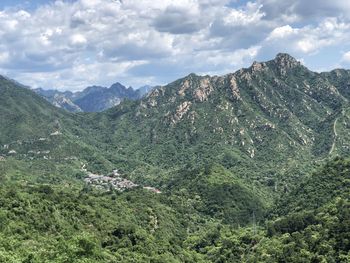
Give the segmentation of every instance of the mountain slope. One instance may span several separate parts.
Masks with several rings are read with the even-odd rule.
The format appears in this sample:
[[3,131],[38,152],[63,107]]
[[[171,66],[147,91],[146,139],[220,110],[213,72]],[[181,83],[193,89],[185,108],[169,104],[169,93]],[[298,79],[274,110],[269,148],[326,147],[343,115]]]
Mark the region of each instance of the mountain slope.
[[66,117],[68,115],[63,111],[59,110],[45,100],[29,90],[18,86],[17,84],[2,77],[0,77],[0,110],[1,114],[0,123],[0,144],[4,144],[13,141],[24,138],[45,136],[59,129],[61,119]]
[[[221,77],[199,76],[193,74],[152,91],[144,98],[134,101],[125,100],[117,106],[102,113],[80,113],[72,114],[54,107],[34,93],[6,79],[0,79],[0,205],[0,242],[5,245],[0,249],[0,262],[32,262],[44,259],[54,262],[152,262],[349,262],[349,160],[337,158],[320,169],[319,164],[336,155],[348,155],[350,135],[350,113],[348,101],[348,71],[342,71],[339,79],[336,71],[321,74],[310,71],[293,58],[281,53],[273,60],[261,63],[255,62],[251,67]],[[107,182],[111,178],[100,176],[116,170],[140,186],[120,192]],[[87,175],[99,178],[100,184],[92,185],[85,180]],[[161,190],[156,193],[143,188],[144,184],[155,186]]]
[[63,92],[56,90],[45,90],[41,88],[33,89],[34,93],[35,92],[44,98],[56,107],[64,109],[70,112],[81,112],[82,110],[81,108],[72,101],[74,94],[74,93],[69,91]]
[[[347,138],[349,126],[344,122],[348,117],[345,88],[340,84],[330,80],[323,74],[316,73],[309,70],[287,54],[279,54],[274,60],[260,63],[256,62],[250,67],[221,77],[199,76],[192,74],[167,85],[155,89],[140,101],[123,103],[101,115],[96,116],[95,123],[103,122],[115,133],[106,140],[112,140],[112,145],[118,145],[116,150],[121,154],[138,159],[157,166],[168,167],[187,164],[198,165],[209,162],[218,162],[242,176],[249,176],[269,184],[285,174],[291,175],[300,176],[300,171],[294,170],[299,164],[312,165],[312,161],[321,160],[335,154],[347,154],[349,150],[345,148],[341,138],[334,133],[334,125]],[[331,150],[336,140],[335,149]]]
[[131,87],[127,88],[119,83],[115,83],[109,88],[98,86],[92,86],[88,87],[82,91],[77,92],[73,92],[67,91],[63,92],[55,90],[34,89],[34,91],[46,99],[50,102],[55,106],[66,110],[72,112],[99,112],[115,106],[119,104],[123,99],[135,100],[140,98],[153,89],[149,86],[144,86],[137,90],[132,89]]
[[85,117],[82,115],[75,115],[54,106],[31,90],[5,78],[0,77],[0,156],[8,158],[14,158],[27,161],[38,160],[50,160],[54,164],[62,162],[70,163],[76,161],[73,165],[76,169],[79,165],[78,161],[89,162],[89,167],[94,170],[105,169],[112,169],[113,165],[105,158],[106,154],[96,147],[99,143],[94,138],[90,131],[83,128],[81,124],[85,122]]
[[204,255],[211,262],[217,262],[218,258],[223,262],[335,262],[348,263],[350,258],[350,219],[349,180],[349,159],[338,158],[329,162],[325,166],[318,169],[311,175],[301,180],[300,185],[293,191],[284,195],[277,203],[278,216],[274,216],[261,227],[253,223],[250,227],[233,229],[220,225],[210,225],[189,236],[185,242],[190,248]]
[[302,210],[314,210],[326,205],[328,203],[336,198],[350,198],[350,175],[349,171],[350,167],[350,160],[337,157],[337,158],[329,162],[312,174],[303,179],[297,187],[297,188],[286,195],[278,202],[277,210],[279,215],[284,215],[291,213],[299,212]]

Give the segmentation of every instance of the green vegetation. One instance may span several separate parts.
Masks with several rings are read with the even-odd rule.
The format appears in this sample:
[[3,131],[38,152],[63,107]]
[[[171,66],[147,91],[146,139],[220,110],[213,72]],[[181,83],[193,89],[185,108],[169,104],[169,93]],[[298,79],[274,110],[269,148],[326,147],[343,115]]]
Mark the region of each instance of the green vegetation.
[[[136,189],[121,193],[116,191],[106,192],[84,186],[76,172],[70,170],[54,171],[46,166],[32,165],[32,171],[37,177],[30,177],[31,181],[24,180],[28,175],[25,171],[27,167],[21,161],[9,160],[12,164],[7,167],[6,162],[0,162],[2,174],[0,192],[0,244],[0,261],[7,262],[215,262],[348,262],[350,245],[350,225],[349,178],[350,160],[337,159],[324,166],[320,171],[305,179],[297,188],[276,204],[275,215],[270,217],[265,226],[263,216],[259,214],[259,200],[253,199],[239,181],[218,166],[202,172],[194,181],[189,178],[194,172],[188,174],[183,184],[175,180],[164,194],[156,194],[140,189]],[[241,205],[251,207],[253,214],[240,217],[236,210],[241,208],[230,206],[235,203]],[[67,178],[58,176],[60,172],[65,172]],[[223,181],[218,181],[217,175],[223,175]]]
[[[146,97],[137,101],[125,101],[118,106],[102,113],[83,113],[71,114],[55,108],[32,92],[4,78],[0,81],[0,262],[350,262],[350,179],[349,140],[350,116],[347,85],[350,81],[347,70],[318,74],[308,70],[286,54],[279,54],[275,60],[263,63],[255,63],[252,67],[221,77],[197,76],[192,74],[164,87],[158,87]],[[119,191],[103,179],[94,186],[83,180],[88,176],[110,175],[116,168],[123,178],[138,185]]]

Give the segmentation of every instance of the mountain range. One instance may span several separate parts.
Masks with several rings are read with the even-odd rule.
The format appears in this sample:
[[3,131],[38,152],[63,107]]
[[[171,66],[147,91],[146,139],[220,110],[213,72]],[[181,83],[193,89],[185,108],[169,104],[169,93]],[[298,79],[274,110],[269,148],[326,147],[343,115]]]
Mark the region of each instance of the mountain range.
[[[0,241],[6,249],[0,248],[0,262],[40,262],[43,258],[58,262],[348,262],[350,247],[349,153],[350,149],[350,71],[341,69],[320,73],[311,71],[290,55],[282,53],[270,61],[254,63],[249,67],[221,76],[201,76],[191,74],[164,86],[155,87],[144,96],[117,83],[108,88],[92,86],[79,93],[62,92],[61,108],[53,106],[57,92],[40,90],[33,91],[6,78],[0,77],[0,199]],[[79,114],[63,110],[63,106],[71,111],[103,112]],[[120,99],[110,99],[112,94]]]
[[50,102],[55,106],[66,110],[72,112],[99,112],[115,106],[119,104],[122,100],[126,99],[135,100],[140,98],[152,90],[152,86],[144,86],[136,90],[130,87],[128,88],[117,82],[108,88],[100,86],[92,86],[88,87],[82,91],[74,92],[69,91],[47,90],[41,88],[33,89],[35,92]]
[[[105,138],[120,148],[120,152],[130,157],[138,158],[154,165],[167,167],[186,163],[201,164],[213,161],[223,164],[237,173],[247,174],[246,169],[252,170],[250,176],[257,173],[267,181],[276,178],[276,173],[269,170],[277,170],[279,174],[288,173],[287,179],[291,177],[291,171],[297,162],[305,160],[317,161],[338,154],[349,154],[349,126],[348,89],[350,72],[338,69],[328,73],[318,73],[310,71],[299,62],[287,54],[280,54],[273,60],[261,63],[255,62],[251,67],[223,76],[199,76],[192,74],[167,85],[157,88],[140,100],[121,104],[96,117],[95,123],[103,123],[107,127],[95,127],[95,129],[113,130],[113,134]],[[241,170],[242,165],[246,168]]]
[[[223,76],[200,76],[192,74],[167,85],[156,87],[144,97],[137,99],[134,91],[119,84],[112,85],[109,89],[92,86],[79,93],[66,92],[65,96],[72,98],[86,111],[103,110],[96,104],[91,104],[90,100],[103,100],[105,94],[113,93],[120,97],[135,96],[133,100],[128,100],[99,114],[76,115],[57,109],[38,97],[31,90],[26,90],[7,79],[3,79],[2,111],[0,143],[30,138],[36,135],[47,135],[58,130],[70,137],[78,136],[83,143],[89,142],[92,147],[99,148],[119,158],[125,158],[129,164],[132,160],[166,170],[184,166],[198,167],[211,163],[219,163],[240,177],[258,182],[268,187],[280,183],[287,184],[308,170],[310,165],[316,164],[336,155],[348,155],[350,150],[349,139],[349,98],[350,72],[346,70],[335,70],[325,73],[312,72],[288,54],[278,54],[275,59],[265,62],[254,62],[252,66]],[[56,92],[42,91],[49,97]],[[151,180],[162,181],[154,176]]]

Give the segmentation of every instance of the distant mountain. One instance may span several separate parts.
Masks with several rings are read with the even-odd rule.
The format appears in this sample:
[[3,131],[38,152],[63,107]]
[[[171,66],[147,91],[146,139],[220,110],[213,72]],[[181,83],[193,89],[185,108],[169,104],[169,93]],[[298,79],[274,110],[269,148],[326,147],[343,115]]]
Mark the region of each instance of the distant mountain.
[[33,90],[46,99],[50,102],[55,106],[67,110],[71,112],[99,112],[115,106],[119,104],[123,99],[135,100],[140,98],[152,90],[152,86],[144,86],[137,90],[135,90],[131,87],[127,88],[121,84],[117,82],[108,88],[100,86],[92,86],[88,87],[82,91],[77,92],[73,92],[67,91],[63,92],[55,90],[45,90],[41,88],[35,89]]
[[45,90],[41,88],[39,88],[32,90],[34,91],[41,96],[50,102],[55,106],[69,111],[72,112],[81,112],[82,110],[79,106],[75,104],[72,100],[74,93],[68,91],[62,92],[55,90]]
[[71,112],[81,112],[82,110],[79,106],[72,101],[74,94],[73,92],[67,91],[63,92],[56,90],[46,90],[41,88],[33,89],[34,93],[35,92],[44,98],[56,107],[64,109]]
[[140,94],[142,98],[144,96],[146,95],[150,92],[155,88],[154,86],[146,85],[141,87],[137,90]]
[[129,99],[134,100],[139,98],[139,94],[130,87],[128,88],[119,83],[115,83],[109,88],[95,86],[89,87],[84,90],[73,95],[73,102],[80,107],[83,111],[88,112],[99,112],[107,109],[117,105],[124,99]]

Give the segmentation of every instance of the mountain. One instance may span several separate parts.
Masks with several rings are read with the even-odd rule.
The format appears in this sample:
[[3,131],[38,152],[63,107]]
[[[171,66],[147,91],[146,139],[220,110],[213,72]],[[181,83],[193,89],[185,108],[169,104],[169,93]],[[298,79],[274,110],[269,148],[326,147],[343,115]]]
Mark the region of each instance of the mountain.
[[72,101],[73,96],[73,92],[68,92],[70,91],[63,92],[56,90],[45,90],[41,88],[33,89],[34,93],[35,92],[44,98],[56,107],[64,109],[70,112],[81,112],[82,110],[81,108]]
[[94,86],[86,88],[83,92],[77,92],[73,97],[74,101],[83,111],[88,112],[99,112],[117,105],[124,99],[129,99],[134,100],[140,97],[139,96],[138,93],[131,88],[132,87],[127,88],[119,83],[114,83],[110,88],[98,87]]
[[33,91],[1,76],[0,77],[0,156],[3,158],[14,158],[20,160],[30,161],[35,160],[49,160],[53,163],[72,160],[89,161],[92,167],[96,164],[96,170],[102,162],[109,170],[113,167],[100,151],[95,145],[101,145],[90,134],[91,131],[85,129],[83,124],[86,120],[84,116],[74,115],[62,109],[56,107],[40,96]]
[[[99,113],[76,114],[59,109],[32,91],[4,78],[0,79],[0,240],[6,249],[0,248],[0,262],[41,262],[43,258],[53,262],[292,262],[348,262],[350,241],[349,202],[349,160],[350,120],[349,101],[350,71],[340,69],[321,73],[312,72],[288,54],[279,54],[268,62],[254,62],[251,66],[223,76],[200,76],[192,74],[164,86],[156,87],[141,98],[121,101],[119,105]],[[91,87],[79,93],[65,93],[73,103],[80,100],[80,105],[91,106],[87,101],[94,100],[107,102],[105,92],[132,97],[133,91],[115,83],[111,88]],[[42,91],[53,98],[56,92]],[[122,189],[115,187],[116,181]]]
[[49,134],[55,131],[59,128],[61,121],[67,114],[63,111],[59,110],[43,99],[28,89],[23,87],[12,81],[0,76],[0,111],[1,115],[0,122],[0,144],[4,144],[13,141],[29,137],[38,137]]
[[349,154],[349,126],[348,89],[344,86],[350,79],[345,79],[339,83],[329,78],[327,74],[312,72],[288,54],[278,54],[275,59],[267,62],[254,62],[252,66],[224,76],[199,76],[192,74],[167,85],[156,88],[141,100],[123,103],[95,117],[95,124],[103,121],[107,126],[99,129],[113,130],[113,134],[105,138],[113,145],[117,145],[120,153],[163,168],[186,165],[203,165],[209,162],[216,162],[244,177],[255,178],[267,185],[277,183],[278,179],[290,180],[301,175],[302,171],[294,169],[303,162],[308,165],[339,154]]
[[296,189],[281,196],[281,201],[276,201],[278,217],[269,215],[270,219],[265,222],[266,226],[261,228],[253,222],[249,228],[232,229],[220,226],[209,226],[204,230],[200,230],[188,238],[186,244],[196,251],[204,255],[209,262],[215,262],[219,258],[224,262],[349,262],[350,238],[350,227],[349,172],[349,159],[338,158],[329,162],[304,178],[300,180]]
[[[109,94],[113,94],[118,97],[128,97],[136,100],[126,101],[102,113],[82,116],[72,115],[65,119],[76,125],[75,130],[70,126],[69,134],[92,134],[81,140],[89,141],[96,147],[104,147],[103,152],[137,162],[141,166],[145,164],[165,170],[186,167],[202,167],[208,164],[219,164],[242,179],[256,182],[258,185],[274,191],[282,191],[319,163],[338,154],[345,155],[349,154],[350,147],[347,142],[350,138],[349,127],[348,89],[350,81],[348,72],[344,70],[337,70],[327,73],[318,73],[310,71],[295,59],[287,54],[278,54],[275,59],[265,62],[254,62],[252,66],[223,76],[200,76],[191,74],[165,86],[157,87],[139,100],[133,90],[117,83],[108,88],[93,86],[77,93],[65,93],[85,111],[103,110],[97,104],[90,104],[92,100],[108,102]],[[147,180],[153,180],[161,183],[167,179],[163,177],[150,176]],[[145,174],[134,174],[137,179],[145,180]],[[122,164],[129,172],[137,168]],[[42,91],[48,96],[52,96],[53,91]],[[118,165],[123,162],[119,158]]]
[[99,112],[115,106],[119,104],[122,100],[126,99],[135,100],[140,98],[149,92],[153,88],[149,86],[145,86],[138,90],[135,90],[130,87],[128,88],[119,83],[115,83],[108,88],[100,86],[92,86],[88,87],[82,91],[77,92],[73,92],[67,91],[63,92],[55,90],[46,90],[39,88],[33,90],[37,93],[46,99],[50,102],[55,106],[67,110],[71,112]]
[[155,88],[154,86],[147,85],[143,86],[136,90],[140,93],[140,97],[142,97],[146,95],[150,92]]

